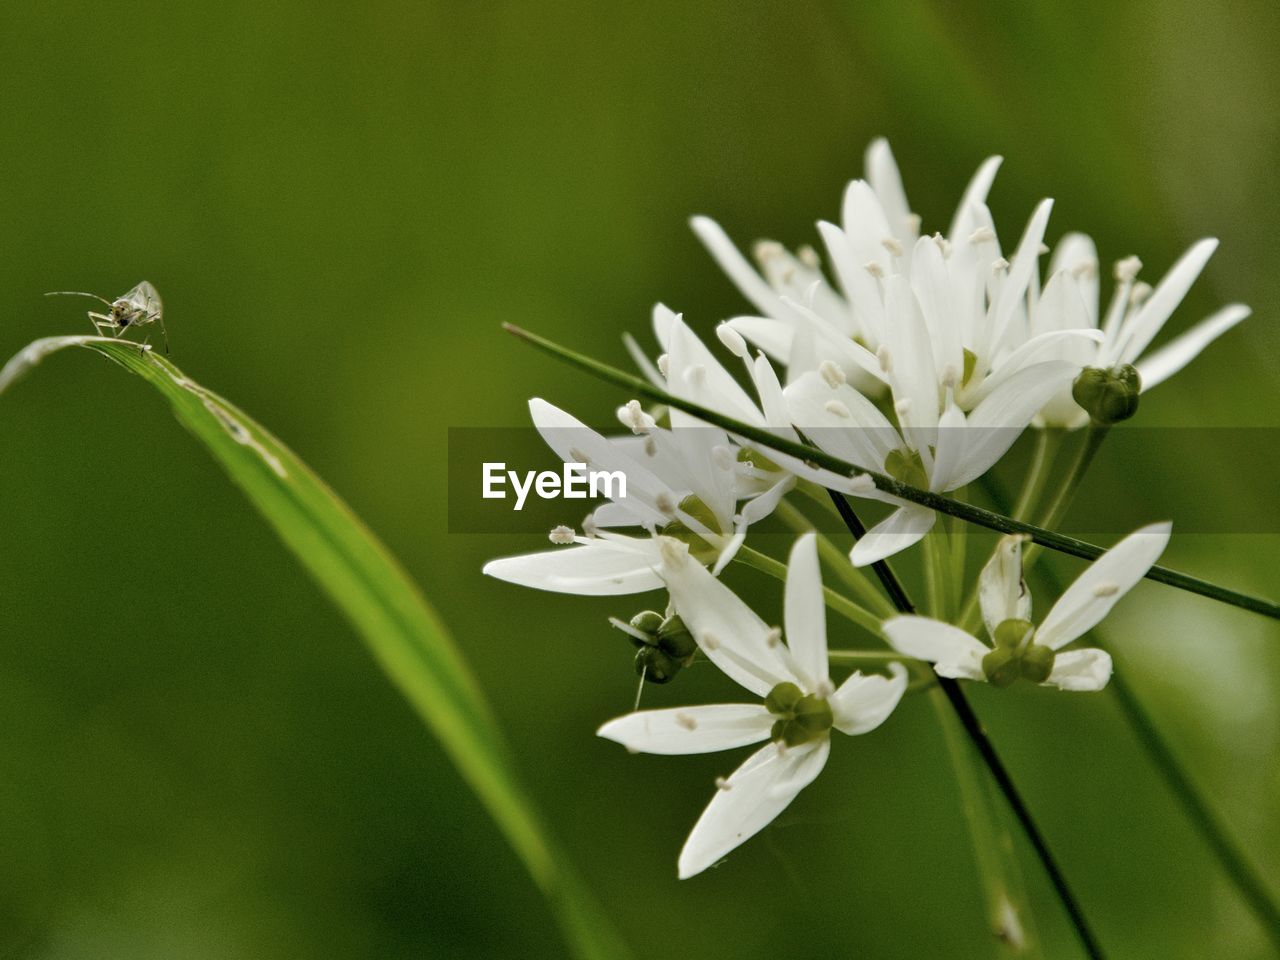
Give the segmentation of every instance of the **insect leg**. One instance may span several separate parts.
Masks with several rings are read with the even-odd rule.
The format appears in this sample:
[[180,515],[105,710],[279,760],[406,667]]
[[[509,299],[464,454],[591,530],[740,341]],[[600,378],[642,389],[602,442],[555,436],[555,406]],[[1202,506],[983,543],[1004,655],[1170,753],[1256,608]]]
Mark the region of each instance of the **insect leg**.
[[167,334],[167,330],[165,326],[162,313],[156,313],[151,315],[154,320],[158,322],[162,333],[166,355],[170,355],[170,348]]

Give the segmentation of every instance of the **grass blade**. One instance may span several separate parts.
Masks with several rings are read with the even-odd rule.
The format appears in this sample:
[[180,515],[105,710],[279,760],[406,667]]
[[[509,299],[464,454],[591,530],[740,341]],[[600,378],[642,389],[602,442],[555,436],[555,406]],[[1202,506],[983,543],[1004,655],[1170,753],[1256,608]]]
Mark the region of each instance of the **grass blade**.
[[443,745],[461,775],[478,796],[552,906],[575,955],[586,960],[610,960],[627,956],[625,949],[551,843],[516,778],[514,766],[495,719],[445,627],[397,562],[325,483],[275,437],[232,404],[187,378],[173,363],[135,344],[101,337],[73,336],[35,341],[0,370],[0,394],[47,355],[74,345],[99,352],[152,385],[171,405],[179,421],[206,447],[361,635],[378,663]]
[[[883,492],[1001,533],[1023,533],[1036,543],[1053,550],[1088,560],[1095,560],[1106,551],[1099,546],[933,492],[908,485],[880,472],[866,470],[813,446],[775,435],[770,430],[741,422],[708,408],[676,397],[640,378],[586,356],[510,323],[502,325],[506,331],[536,348],[608,382],[632,391],[635,395],[682,410],[706,422],[760,445],[804,460],[818,467],[848,476],[865,475]],[[1275,619],[1280,619],[1280,603],[1236,591],[1175,570],[1155,565],[1145,574],[1146,578]]]

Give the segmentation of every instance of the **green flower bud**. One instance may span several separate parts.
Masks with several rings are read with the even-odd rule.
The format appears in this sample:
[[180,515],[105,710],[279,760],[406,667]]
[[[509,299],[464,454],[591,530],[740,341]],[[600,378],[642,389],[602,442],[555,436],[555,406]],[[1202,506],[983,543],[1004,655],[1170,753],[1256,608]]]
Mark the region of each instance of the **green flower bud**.
[[672,657],[656,646],[643,646],[637,652],[635,658],[635,668],[637,675],[643,676],[646,682],[665,684],[674,678],[684,666],[680,660]]
[[975,353],[964,347],[963,352],[963,358],[962,385],[967,385],[976,371],[977,357]]
[[1134,366],[1126,364],[1112,369],[1090,367],[1083,370],[1074,381],[1072,392],[1073,399],[1098,423],[1109,425],[1131,418],[1137,411],[1141,386],[1140,376]]
[[1047,680],[1053,668],[1055,657],[1055,651],[1046,646],[1032,643],[1021,656],[1021,677],[1036,683],[1042,683]]
[[1034,625],[1028,621],[1019,619],[1011,619],[1001,622],[995,629],[993,639],[998,648],[1004,648],[1015,649],[1021,646],[1034,629]]
[[677,614],[663,621],[660,627],[656,631],[659,647],[671,657],[687,662],[692,659],[697,650],[697,644],[693,636]]
[[656,637],[664,621],[662,615],[654,611],[642,611],[631,618],[629,625],[636,630],[650,637]]
[[922,489],[928,489],[929,483],[920,453],[914,450],[904,450],[898,449],[890,452],[886,457],[884,464],[884,472],[903,483]]

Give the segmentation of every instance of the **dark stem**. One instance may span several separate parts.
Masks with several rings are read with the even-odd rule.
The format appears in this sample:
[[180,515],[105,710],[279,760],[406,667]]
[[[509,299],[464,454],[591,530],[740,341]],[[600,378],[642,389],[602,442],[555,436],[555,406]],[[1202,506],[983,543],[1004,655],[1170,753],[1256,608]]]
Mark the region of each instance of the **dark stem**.
[[[1167,786],[1182,805],[1187,816],[1218,860],[1221,867],[1251,909],[1273,943],[1280,952],[1280,909],[1263,879],[1231,835],[1227,827],[1186,772],[1134,691],[1123,678],[1123,671],[1115,670],[1108,684],[1125,718],[1153,764],[1164,778]],[[987,492],[998,506],[1004,502],[1005,494],[993,477],[988,475],[981,481]],[[1042,568],[1039,573],[1041,579],[1051,591],[1060,595],[1063,588],[1060,580],[1052,570]],[[1095,631],[1094,640],[1101,646],[1100,640]]]
[[[1096,960],[1101,960],[1103,953],[1078,903],[1031,814],[959,684],[955,679],[938,676],[938,682],[1031,844],[1062,903],[1087,955]],[[898,611],[904,614],[914,613],[914,607],[900,582],[886,561],[877,561],[872,567]],[[859,539],[867,532],[845,497],[838,492],[829,491],[832,500],[855,540]]]
[[[712,409],[678,398],[640,378],[573,351],[512,324],[504,324],[504,329],[533,346],[639,396],[680,409],[697,418],[761,446],[802,460],[813,466],[851,477],[865,476],[881,491],[1001,533],[1022,533],[1042,546],[1087,560],[1096,560],[1106,551],[1102,547],[945,496],[905,484],[883,473],[866,470],[822,450],[773,433],[770,429],[743,423]],[[1280,620],[1280,603],[1232,590],[1168,568],[1153,566],[1144,576],[1149,579]]]

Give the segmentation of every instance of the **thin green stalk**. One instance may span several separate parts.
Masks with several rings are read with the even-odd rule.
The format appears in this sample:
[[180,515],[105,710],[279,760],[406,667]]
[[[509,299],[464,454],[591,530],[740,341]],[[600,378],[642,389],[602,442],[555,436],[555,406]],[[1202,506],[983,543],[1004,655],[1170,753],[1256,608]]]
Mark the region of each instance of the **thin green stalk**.
[[962,735],[962,729],[949,709],[945,693],[936,685],[928,696],[944,738],[960,795],[961,809],[969,827],[974,856],[987,908],[987,921],[992,932],[1001,942],[1016,953],[1039,955],[1029,903],[1011,835],[998,810],[994,808],[978,756]]
[[[845,617],[876,637],[882,637],[881,619],[856,603],[824,585],[823,589],[824,599],[827,607]],[[785,582],[787,570],[786,564],[751,548],[743,545],[734,556],[734,561],[757,570],[780,581]]]
[[948,542],[950,550],[949,582],[951,587],[953,609],[959,610],[963,595],[965,580],[968,540],[967,530],[960,518],[950,517],[948,521]]
[[913,658],[892,651],[835,649],[828,651],[828,656],[831,663],[843,666],[858,666],[867,664],[882,665],[895,662],[917,663]]
[[883,619],[893,615],[895,610],[885,597],[859,568],[853,566],[846,551],[840,549],[824,534],[816,529],[802,512],[784,499],[778,505],[773,514],[797,532],[815,532],[820,559],[856,594],[859,601]]
[[1055,460],[1065,435],[1065,430],[1055,427],[1047,427],[1036,431],[1036,443],[1031,463],[1018,500],[1012,512],[1013,517],[1027,521],[1038,506]]
[[[1160,733],[1155,722],[1124,677],[1126,671],[1118,669],[1113,672],[1108,687],[1139,742],[1192,823],[1275,947],[1280,953],[1280,907],[1265,881],[1231,833],[1229,828],[1197,786],[1168,743]],[[1054,573],[1046,568],[1040,572],[1041,579],[1051,592],[1060,593],[1063,585]],[[1091,635],[1094,646],[1105,647],[1096,629]]]
[[[939,676],[937,682],[956,714],[1030,843],[1061,902],[1086,953],[1093,960],[1101,960],[1103,953],[1076,899],[1013,780],[956,679]],[[887,563],[879,561],[872,566],[898,610],[904,614],[912,614],[915,608],[900,582]],[[855,540],[866,534],[865,528],[843,495],[831,490],[830,497]]]
[[[1059,526],[1065,517],[1084,476],[1111,428],[1109,424],[1091,421],[1083,441],[1079,445],[1074,458],[1058,485],[1056,494],[1042,515],[1039,526],[1052,530]],[[1033,565],[1040,551],[1033,545],[1026,550],[1023,557],[1024,569]]]
[[[1097,559],[1106,551],[1099,546],[1067,536],[936,493],[911,486],[880,472],[866,470],[820,449],[774,433],[770,429],[743,423],[707,407],[680,399],[642,379],[578,353],[512,324],[504,324],[504,329],[533,346],[557,358],[642,397],[680,409],[697,418],[780,454],[798,458],[817,467],[850,477],[865,477],[881,491],[1001,533],[1024,533],[1033,541],[1051,549],[1087,560]],[[1242,593],[1168,568],[1154,566],[1145,574],[1146,578],[1275,619],[1280,619],[1280,603]]]
[[[1181,804],[1187,816],[1218,860],[1220,866],[1252,911],[1280,952],[1280,906],[1229,830],[1185,770],[1132,689],[1124,679],[1122,670],[1116,670],[1108,684],[1126,720],[1151,761],[1164,778],[1167,786]],[[1039,573],[1042,580],[1052,593],[1060,594],[1063,588],[1060,579],[1049,569],[1042,568]],[[983,480],[994,500],[1002,498],[994,478],[989,476]],[[1095,630],[1093,638],[1096,645],[1103,646]]]
[[926,611],[930,616],[940,620],[949,620],[949,604],[948,600],[949,586],[948,572],[951,564],[950,558],[947,554],[944,535],[935,531],[925,536],[923,546],[925,588],[926,592]]

